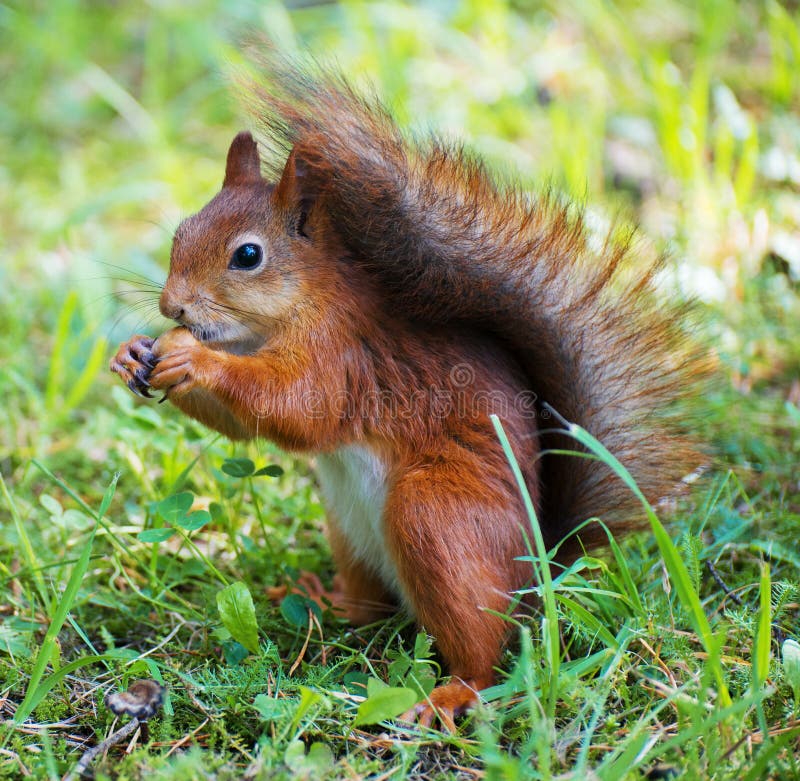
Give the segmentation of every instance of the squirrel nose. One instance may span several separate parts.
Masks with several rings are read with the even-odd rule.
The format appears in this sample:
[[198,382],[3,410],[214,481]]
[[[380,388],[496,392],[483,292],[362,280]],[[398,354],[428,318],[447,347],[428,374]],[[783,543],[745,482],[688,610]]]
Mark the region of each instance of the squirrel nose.
[[162,292],[159,302],[159,308],[163,316],[169,319],[178,321],[183,317],[185,310],[181,304],[171,300],[165,288]]

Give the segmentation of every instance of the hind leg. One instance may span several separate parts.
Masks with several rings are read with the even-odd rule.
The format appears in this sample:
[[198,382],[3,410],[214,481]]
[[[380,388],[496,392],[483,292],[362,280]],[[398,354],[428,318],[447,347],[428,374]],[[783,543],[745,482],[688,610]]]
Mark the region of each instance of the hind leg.
[[335,519],[329,517],[329,538],[333,557],[337,572],[334,578],[331,601],[341,609],[351,623],[357,626],[368,624],[385,618],[397,612],[397,600],[376,574],[354,556],[353,550]]
[[518,500],[505,482],[475,468],[475,463],[437,458],[416,465],[397,481],[387,503],[386,526],[388,541],[403,588],[403,597],[419,623],[432,635],[452,677],[450,683],[436,687],[428,698],[403,717],[416,717],[427,726],[437,717],[447,729],[454,730],[454,718],[476,702],[479,690],[493,684],[493,667],[498,661],[508,629],[507,621],[489,611],[504,613],[510,604],[510,592],[524,584],[529,568],[513,559],[525,552],[518,524],[522,515]]

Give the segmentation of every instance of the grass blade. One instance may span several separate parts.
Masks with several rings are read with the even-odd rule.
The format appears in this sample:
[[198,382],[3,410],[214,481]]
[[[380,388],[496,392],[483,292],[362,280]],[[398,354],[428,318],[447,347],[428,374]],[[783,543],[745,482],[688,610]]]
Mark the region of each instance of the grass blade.
[[563,419],[556,411],[551,409],[552,414],[564,423],[566,433],[585,447],[595,457],[607,465],[625,484],[639,500],[646,514],[672,583],[684,608],[708,655],[708,663],[711,667],[716,682],[721,705],[727,708],[732,702],[720,661],[718,646],[699,597],[692,584],[692,580],[679,552],[647,499],[638,486],[630,473],[607,448],[584,429]]
[[558,688],[557,684],[561,659],[560,654],[560,640],[558,616],[548,553],[535,509],[520,468],[499,418],[492,414],[491,419],[513,473],[530,521],[538,558],[537,579],[541,586],[544,607],[543,632],[548,668],[549,683],[547,700],[549,717],[554,717]]
[[[771,583],[769,563],[763,562],[761,569],[759,588],[759,607],[753,642],[753,650],[751,663],[753,692],[756,693],[762,690],[767,680],[771,653],[771,607],[770,603],[771,589]],[[759,725],[765,737],[768,738],[768,730],[762,702],[757,705]]]
[[[95,525],[88,540],[84,545],[80,556],[73,568],[61,598],[58,602],[33,666],[25,697],[16,712],[13,722],[20,724],[25,721],[46,692],[40,694],[40,685],[47,665],[53,657],[56,646],[57,637],[76,598],[90,561],[94,539],[99,524],[99,520]],[[118,474],[113,479],[105,494],[101,508],[107,509],[113,495],[118,479]]]
[[70,324],[78,303],[78,294],[73,290],[67,294],[59,314],[55,330],[45,391],[45,406],[48,411],[54,411],[59,389],[62,385],[68,353],[67,342],[69,335]]
[[0,489],[11,514],[27,565],[36,584],[37,590],[44,605],[49,611],[50,598],[41,573],[41,569],[36,559],[30,539],[12,497],[9,492],[1,473],[0,474]]

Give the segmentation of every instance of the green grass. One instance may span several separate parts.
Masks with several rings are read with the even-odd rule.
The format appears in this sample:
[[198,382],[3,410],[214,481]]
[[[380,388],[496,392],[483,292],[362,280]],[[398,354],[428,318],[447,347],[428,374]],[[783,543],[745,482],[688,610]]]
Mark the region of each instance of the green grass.
[[[639,778],[662,762],[690,779],[800,779],[800,337],[800,19],[795,3],[684,2],[344,3],[287,9],[276,3],[82,3],[0,3],[0,386],[4,407],[0,435],[0,778],[59,778],[112,729],[103,694],[144,676],[163,681],[170,689],[165,708],[126,754],[118,746],[96,762],[97,778],[475,778]],[[273,605],[266,590],[308,569],[332,576],[321,508],[309,467],[263,442],[236,447],[164,406],[139,403],[104,370],[111,348],[137,330],[160,331],[154,290],[165,275],[171,230],[219,188],[228,141],[247,122],[226,82],[240,39],[254,30],[267,30],[288,48],[303,47],[374,83],[405,125],[465,137],[503,173],[514,169],[531,188],[550,183],[588,205],[588,217],[600,227],[614,219],[639,224],[643,244],[671,253],[679,282],[702,298],[707,338],[719,354],[720,390],[702,400],[701,434],[716,455],[715,467],[679,506],[650,519],[655,532],[613,544],[606,558],[586,557],[552,581],[542,578],[543,614],[520,623],[485,703],[454,736],[371,722],[398,711],[407,690],[428,692],[440,668],[428,641],[400,617],[355,632],[327,614],[310,618],[302,598]]]

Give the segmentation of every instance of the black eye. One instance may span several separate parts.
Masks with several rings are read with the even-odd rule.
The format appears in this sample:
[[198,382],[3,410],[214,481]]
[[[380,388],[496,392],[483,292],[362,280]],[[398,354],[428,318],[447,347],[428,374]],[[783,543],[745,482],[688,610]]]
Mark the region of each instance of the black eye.
[[229,264],[229,268],[247,270],[255,268],[260,264],[263,254],[262,249],[259,245],[252,243],[246,243],[237,248],[233,253]]

